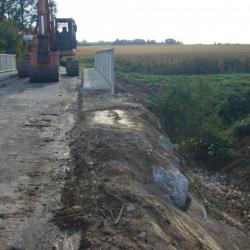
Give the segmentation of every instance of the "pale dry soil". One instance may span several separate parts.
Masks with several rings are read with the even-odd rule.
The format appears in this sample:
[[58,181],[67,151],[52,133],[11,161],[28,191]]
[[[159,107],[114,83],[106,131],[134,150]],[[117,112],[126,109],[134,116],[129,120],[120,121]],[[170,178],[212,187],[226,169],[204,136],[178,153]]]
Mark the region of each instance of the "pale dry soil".
[[36,84],[29,83],[28,79],[19,79],[13,74],[8,78],[6,73],[0,80],[0,250],[11,249],[52,249],[56,242],[64,240],[64,236],[51,221],[53,211],[59,207],[60,197],[60,190],[67,176],[67,172],[71,165],[70,152],[67,133],[70,131],[74,124],[74,113],[78,96],[77,91],[77,79],[62,76],[60,83]]

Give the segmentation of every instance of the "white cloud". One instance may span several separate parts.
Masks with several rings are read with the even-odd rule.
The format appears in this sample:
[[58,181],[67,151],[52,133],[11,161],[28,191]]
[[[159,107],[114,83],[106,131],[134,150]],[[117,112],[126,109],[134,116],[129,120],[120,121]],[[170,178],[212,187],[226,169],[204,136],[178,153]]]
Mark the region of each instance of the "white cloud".
[[73,0],[57,0],[58,6],[58,16],[63,17],[73,17],[76,21],[78,25],[78,34],[77,36],[79,40],[85,39],[89,41],[108,40],[113,40],[117,38],[134,39],[134,38],[155,39],[160,41],[170,37],[183,41],[185,43],[211,43],[215,42],[250,43],[249,21],[250,11],[250,0],[148,0],[93,0],[89,1]]

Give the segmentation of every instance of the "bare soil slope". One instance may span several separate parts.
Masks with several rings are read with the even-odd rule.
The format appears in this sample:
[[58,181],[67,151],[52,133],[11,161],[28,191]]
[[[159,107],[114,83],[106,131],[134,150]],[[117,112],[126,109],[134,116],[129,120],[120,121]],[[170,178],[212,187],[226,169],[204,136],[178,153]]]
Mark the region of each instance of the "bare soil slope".
[[77,124],[72,132],[71,152],[75,167],[69,172],[68,179],[62,194],[62,207],[55,213],[55,222],[57,226],[71,237],[71,241],[78,241],[78,245],[75,249],[190,249],[248,249],[250,244],[249,235],[242,230],[221,220],[206,212],[201,200],[191,194],[192,198],[191,204],[187,203],[188,208],[186,211],[176,208],[167,198],[166,190],[156,183],[153,174],[154,167],[159,166],[167,170],[181,169],[181,161],[175,153],[172,145],[162,147],[161,140],[163,133],[157,119],[141,105],[136,102],[133,97],[125,96],[85,95],[80,105]]

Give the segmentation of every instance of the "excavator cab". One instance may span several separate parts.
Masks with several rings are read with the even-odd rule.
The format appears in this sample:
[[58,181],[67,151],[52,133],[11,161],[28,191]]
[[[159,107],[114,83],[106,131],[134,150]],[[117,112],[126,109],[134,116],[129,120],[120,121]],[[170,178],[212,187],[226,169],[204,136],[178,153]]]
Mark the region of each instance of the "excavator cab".
[[60,56],[60,64],[66,68],[66,71],[69,76],[79,76],[79,61],[75,56],[75,50],[77,46],[76,38],[77,26],[73,18],[58,18],[55,20],[56,40],[56,48],[59,52]]
[[67,52],[68,51],[69,53],[75,49],[76,49],[76,36],[77,26],[75,22],[72,18],[57,18],[56,21],[56,46],[59,51],[63,54],[63,51]]

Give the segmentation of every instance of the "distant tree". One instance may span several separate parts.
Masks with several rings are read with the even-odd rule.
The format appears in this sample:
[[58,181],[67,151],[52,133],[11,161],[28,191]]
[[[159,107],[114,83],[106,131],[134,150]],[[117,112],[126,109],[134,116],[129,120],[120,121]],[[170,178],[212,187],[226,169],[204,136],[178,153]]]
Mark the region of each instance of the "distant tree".
[[[1,0],[0,5],[0,20],[6,19],[16,24],[19,29],[23,30],[34,24],[37,18],[37,1],[35,0]],[[54,17],[57,11],[55,0],[50,0],[49,3],[52,15]]]
[[148,41],[145,43],[149,44],[153,44],[151,45],[156,44],[158,43],[154,40],[147,40]]
[[176,41],[176,40],[172,38],[169,38],[165,40],[165,44],[170,45],[179,45],[184,44],[182,42],[178,41]]
[[77,41],[77,46],[88,46],[89,45],[87,41],[85,40],[81,40],[83,41]]
[[116,39],[114,42],[111,43],[114,45],[138,45],[153,44],[157,44],[155,40],[149,40],[145,41],[144,39],[140,39],[128,40],[123,39],[123,40]]

